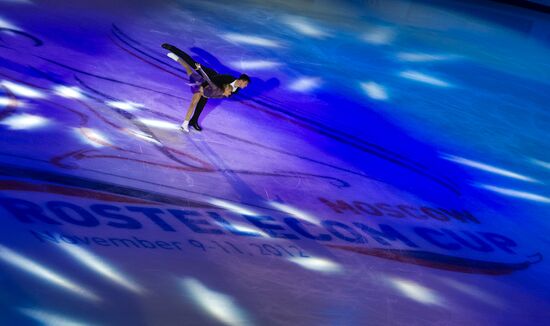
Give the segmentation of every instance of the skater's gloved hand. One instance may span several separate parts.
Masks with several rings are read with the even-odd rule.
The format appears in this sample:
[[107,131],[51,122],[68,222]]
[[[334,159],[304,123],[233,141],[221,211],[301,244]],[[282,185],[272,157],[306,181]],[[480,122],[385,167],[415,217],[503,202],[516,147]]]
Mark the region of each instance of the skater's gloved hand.
[[196,63],[195,66],[197,70],[201,69],[201,65],[198,63]]

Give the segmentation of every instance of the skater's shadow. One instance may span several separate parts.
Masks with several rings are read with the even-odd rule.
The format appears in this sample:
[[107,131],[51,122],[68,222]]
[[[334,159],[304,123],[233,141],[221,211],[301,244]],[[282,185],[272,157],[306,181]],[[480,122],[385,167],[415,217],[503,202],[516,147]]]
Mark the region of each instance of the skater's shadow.
[[[233,96],[226,99],[209,99],[201,116],[201,120],[203,119],[224,100],[229,100],[233,101],[242,99],[241,94],[247,97],[253,97],[258,96],[273,89],[278,87],[280,85],[280,81],[275,77],[265,80],[249,75],[250,81],[248,87],[239,91],[239,94]],[[213,69],[220,74],[228,74],[238,78],[243,73],[247,73],[237,71],[223,64],[213,55],[209,52],[199,47],[194,47],[190,49],[193,53],[193,58],[198,62],[208,67]]]
[[[208,143],[208,139],[199,134],[193,137],[189,137],[189,139],[196,149],[203,157],[207,161],[217,169],[217,173],[224,177],[228,185],[230,185],[233,192],[228,192],[238,195],[239,204],[243,204],[247,207],[257,207],[263,210],[268,208],[271,213],[279,216],[284,215],[288,217],[288,214],[269,207],[269,202],[274,200],[268,198],[264,198],[260,195],[244,180],[238,175],[241,173],[253,175],[252,171],[236,171],[227,163],[223,157],[230,157],[236,155],[241,155],[240,151],[231,153],[229,147],[225,146],[220,153]],[[314,241],[307,244],[302,243],[298,238],[288,238],[286,240],[297,246],[312,250],[319,256],[331,259],[334,255],[323,245]],[[271,219],[276,223],[274,218],[269,215],[261,215],[265,218]],[[214,199],[219,195],[215,193],[209,195]],[[260,184],[257,179],[252,185],[256,185]],[[222,183],[217,187],[224,187]],[[217,183],[222,182],[219,179]],[[245,215],[240,216],[245,218]],[[275,239],[275,236],[270,237]],[[268,212],[263,213],[270,214]]]
[[196,149],[202,156],[205,159],[211,164],[216,167],[218,173],[221,174],[232,188],[235,194],[238,194],[242,203],[251,203],[254,205],[264,205],[264,201],[262,197],[255,192],[245,181],[241,179],[237,172],[233,171],[231,167],[227,165],[224,159],[208,143],[207,139],[205,138],[199,133],[193,137],[189,137],[189,139]]

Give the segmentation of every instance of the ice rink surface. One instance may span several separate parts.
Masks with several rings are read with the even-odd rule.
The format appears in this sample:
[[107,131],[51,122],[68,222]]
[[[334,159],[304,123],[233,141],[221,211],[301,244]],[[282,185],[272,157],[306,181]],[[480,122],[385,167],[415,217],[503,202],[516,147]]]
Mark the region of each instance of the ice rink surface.
[[[429,1],[69,1],[3,0],[0,9],[0,325],[548,325],[550,321],[549,245],[550,165],[550,14],[493,2]],[[167,42],[179,47],[203,65],[225,74],[252,76],[250,85],[227,100],[209,100],[200,121],[203,131],[184,132],[179,129],[192,95],[186,73],[160,45]]]

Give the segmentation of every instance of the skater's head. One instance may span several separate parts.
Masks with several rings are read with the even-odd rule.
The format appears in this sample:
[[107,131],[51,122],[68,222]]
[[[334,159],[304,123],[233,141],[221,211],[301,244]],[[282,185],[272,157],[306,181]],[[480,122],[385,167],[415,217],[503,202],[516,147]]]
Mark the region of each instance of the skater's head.
[[233,90],[233,86],[232,88],[231,84],[225,84],[223,90],[224,88],[223,96],[228,97],[232,94]]
[[250,80],[249,76],[245,74],[241,74],[237,80],[236,81],[236,86],[240,88],[244,88],[247,87],[250,81]]

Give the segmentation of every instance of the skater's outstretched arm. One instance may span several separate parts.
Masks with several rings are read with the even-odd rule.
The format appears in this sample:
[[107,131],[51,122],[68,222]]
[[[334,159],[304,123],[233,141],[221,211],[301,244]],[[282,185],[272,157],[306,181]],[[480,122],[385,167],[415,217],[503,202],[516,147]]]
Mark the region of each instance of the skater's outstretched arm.
[[212,82],[208,75],[204,72],[200,64],[196,63],[196,69],[202,76],[209,85],[213,88],[220,88],[219,86]]
[[213,92],[209,92],[209,93],[208,97],[215,98],[222,98],[227,97],[231,95],[232,87],[228,84],[220,86],[214,83],[209,77],[203,70],[201,67],[201,65],[197,63],[196,65],[197,71],[201,74],[205,81],[210,87]]

